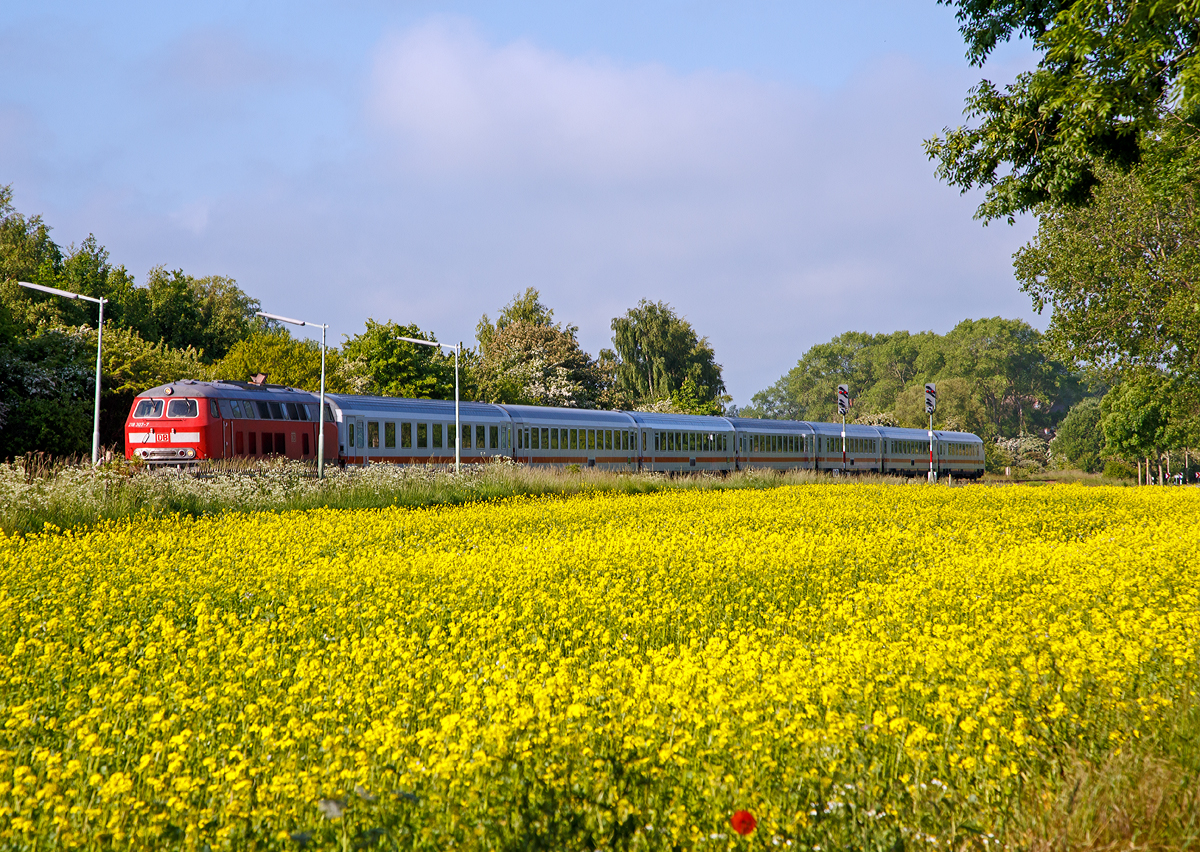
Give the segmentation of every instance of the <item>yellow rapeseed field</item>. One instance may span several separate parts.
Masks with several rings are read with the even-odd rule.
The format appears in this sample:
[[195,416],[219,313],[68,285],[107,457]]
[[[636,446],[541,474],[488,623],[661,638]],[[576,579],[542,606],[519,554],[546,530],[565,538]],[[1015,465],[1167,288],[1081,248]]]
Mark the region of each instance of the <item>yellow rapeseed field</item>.
[[[762,490],[514,500],[455,508],[254,514],[103,525],[88,531],[0,539],[0,848],[549,848],[860,848],[994,846],[1024,783],[1069,748],[1096,755],[1127,747],[1196,695],[1200,633],[1200,491],[1190,489],[978,488],[830,484]],[[730,815],[744,808],[758,819],[746,838],[730,830]]]

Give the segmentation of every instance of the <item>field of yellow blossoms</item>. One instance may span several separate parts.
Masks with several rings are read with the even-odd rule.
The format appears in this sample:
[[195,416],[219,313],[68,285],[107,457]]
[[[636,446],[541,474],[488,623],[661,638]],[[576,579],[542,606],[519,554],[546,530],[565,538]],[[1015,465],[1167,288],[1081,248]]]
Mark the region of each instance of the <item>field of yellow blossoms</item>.
[[[0,538],[0,848],[185,849],[486,849],[995,848],[1023,786],[1069,749],[1098,755],[1129,746],[1194,697],[1200,674],[1200,489],[1043,489],[829,484],[759,490],[511,500],[452,508],[266,513],[100,525],[87,531]],[[753,813],[758,827],[744,837],[730,829],[732,813]]]

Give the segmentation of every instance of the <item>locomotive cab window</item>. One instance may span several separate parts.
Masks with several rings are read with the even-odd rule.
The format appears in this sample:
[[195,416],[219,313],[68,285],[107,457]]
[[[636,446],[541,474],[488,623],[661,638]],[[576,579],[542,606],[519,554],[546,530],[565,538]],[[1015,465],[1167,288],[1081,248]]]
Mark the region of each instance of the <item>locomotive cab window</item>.
[[173,399],[169,401],[167,408],[167,416],[179,418],[194,418],[198,416],[199,411],[196,399]]
[[163,401],[159,399],[140,399],[133,414],[134,418],[157,418],[162,416],[163,410]]

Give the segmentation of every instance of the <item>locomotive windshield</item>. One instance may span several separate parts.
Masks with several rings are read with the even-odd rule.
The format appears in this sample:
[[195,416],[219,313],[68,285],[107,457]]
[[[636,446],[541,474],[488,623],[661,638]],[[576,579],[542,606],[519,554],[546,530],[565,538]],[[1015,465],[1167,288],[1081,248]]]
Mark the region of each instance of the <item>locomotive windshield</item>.
[[171,399],[167,408],[167,417],[194,418],[198,416],[198,404],[196,400],[192,399]]
[[133,418],[157,418],[162,416],[163,408],[163,401],[159,399],[146,399],[139,400],[133,414]]

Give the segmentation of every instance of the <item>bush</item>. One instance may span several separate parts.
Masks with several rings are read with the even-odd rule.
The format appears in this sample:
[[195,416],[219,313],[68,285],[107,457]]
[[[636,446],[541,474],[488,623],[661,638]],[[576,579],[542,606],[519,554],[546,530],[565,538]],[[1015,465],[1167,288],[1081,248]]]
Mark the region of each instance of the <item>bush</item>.
[[1082,400],[1072,407],[1059,426],[1056,437],[1051,445],[1054,453],[1063,457],[1070,466],[1089,472],[1097,472],[1102,466],[1101,452],[1105,441],[1101,421],[1102,416],[1100,399],[1093,397]]
[[985,471],[989,473],[1002,474],[1008,466],[1012,465],[1012,459],[1001,445],[995,441],[984,441],[985,463]]
[[1104,463],[1103,474],[1105,477],[1122,479],[1131,479],[1136,476],[1136,472],[1135,468],[1127,463],[1110,459]]

